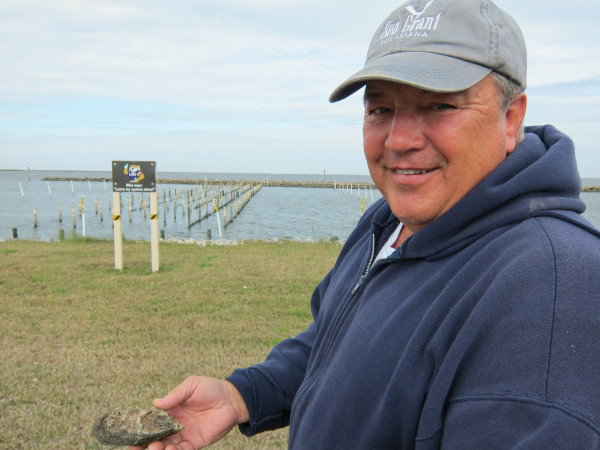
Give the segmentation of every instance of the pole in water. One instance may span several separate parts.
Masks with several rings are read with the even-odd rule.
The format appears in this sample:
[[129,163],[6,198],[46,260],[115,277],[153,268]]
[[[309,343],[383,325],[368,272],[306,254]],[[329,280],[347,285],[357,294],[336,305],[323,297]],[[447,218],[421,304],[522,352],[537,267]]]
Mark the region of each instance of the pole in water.
[[23,198],[24,198],[24,194],[23,190],[22,185],[23,184],[19,183],[20,190],[22,197]]
[[50,196],[52,196],[52,193],[51,188],[49,182],[47,182],[48,191]]
[[73,195],[74,192],[74,187],[72,179],[71,181],[71,189]]
[[14,227],[12,229],[13,238],[17,239],[18,238],[18,234],[17,229],[18,228]]
[[213,200],[215,207],[215,214],[217,219],[219,234],[220,239],[222,236],[222,232],[219,214],[217,213],[219,212],[218,208],[218,204],[217,199],[213,199]]

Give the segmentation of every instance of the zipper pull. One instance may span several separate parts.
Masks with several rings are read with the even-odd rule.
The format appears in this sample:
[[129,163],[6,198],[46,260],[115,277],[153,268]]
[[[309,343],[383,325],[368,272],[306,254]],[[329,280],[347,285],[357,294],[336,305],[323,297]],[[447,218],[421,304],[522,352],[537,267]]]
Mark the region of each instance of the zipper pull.
[[367,265],[366,269],[364,273],[359,280],[351,292],[351,295],[354,295],[357,291],[370,270],[373,263],[374,258],[375,246],[375,234],[373,231],[373,225],[372,224],[371,241],[371,251],[370,258]]
[[360,278],[359,280],[351,292],[352,296],[353,295],[356,293],[363,281],[366,276],[366,274],[363,274]]

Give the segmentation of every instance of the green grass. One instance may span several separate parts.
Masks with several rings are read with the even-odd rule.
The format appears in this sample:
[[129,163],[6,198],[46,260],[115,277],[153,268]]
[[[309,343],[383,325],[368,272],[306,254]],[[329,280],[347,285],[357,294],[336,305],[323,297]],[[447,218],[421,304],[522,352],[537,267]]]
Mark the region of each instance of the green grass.
[[[114,271],[112,242],[89,239],[76,239],[50,243],[27,241],[0,242],[0,326],[2,330],[2,357],[0,361],[0,449],[96,449],[103,448],[90,436],[91,424],[96,417],[115,407],[149,407],[153,398],[163,395],[192,373],[225,378],[237,367],[243,367],[263,360],[272,345],[303,330],[311,321],[309,302],[312,291],[334,262],[340,249],[338,243],[248,242],[234,246],[206,246],[160,243],[160,272],[151,273],[150,243],[124,242],[124,271]],[[235,430],[213,448],[231,449],[274,449],[287,447],[287,429],[247,439]]]

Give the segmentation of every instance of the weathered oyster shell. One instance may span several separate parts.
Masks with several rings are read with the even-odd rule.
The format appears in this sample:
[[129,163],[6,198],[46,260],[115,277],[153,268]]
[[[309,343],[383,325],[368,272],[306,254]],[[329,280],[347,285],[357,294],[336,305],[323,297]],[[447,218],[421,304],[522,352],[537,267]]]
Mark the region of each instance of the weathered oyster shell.
[[123,446],[128,445],[146,445],[152,442],[163,439],[182,430],[184,427],[165,411],[155,408],[145,410],[139,409],[117,409],[101,416],[95,421],[92,431],[95,438],[101,443],[105,445]]

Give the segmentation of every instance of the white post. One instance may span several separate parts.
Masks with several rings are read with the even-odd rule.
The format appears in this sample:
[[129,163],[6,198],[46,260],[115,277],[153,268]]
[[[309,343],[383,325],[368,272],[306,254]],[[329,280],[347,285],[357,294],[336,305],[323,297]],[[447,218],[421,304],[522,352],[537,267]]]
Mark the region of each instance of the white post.
[[150,198],[150,204],[151,226],[151,260],[152,272],[157,272],[159,269],[159,248],[158,241],[159,237],[158,226],[158,196],[157,192],[152,192],[149,194]]
[[24,198],[24,194],[23,190],[22,185],[23,184],[19,183],[20,190],[22,197],[23,198]]
[[220,219],[218,212],[218,203],[217,199],[213,199],[215,207],[215,213],[217,220],[218,223],[219,237],[222,237],[222,233]]
[[114,250],[115,270],[123,270],[123,261],[122,238],[121,211],[121,207],[120,192],[113,192],[113,196],[112,213],[113,217],[114,239]]

